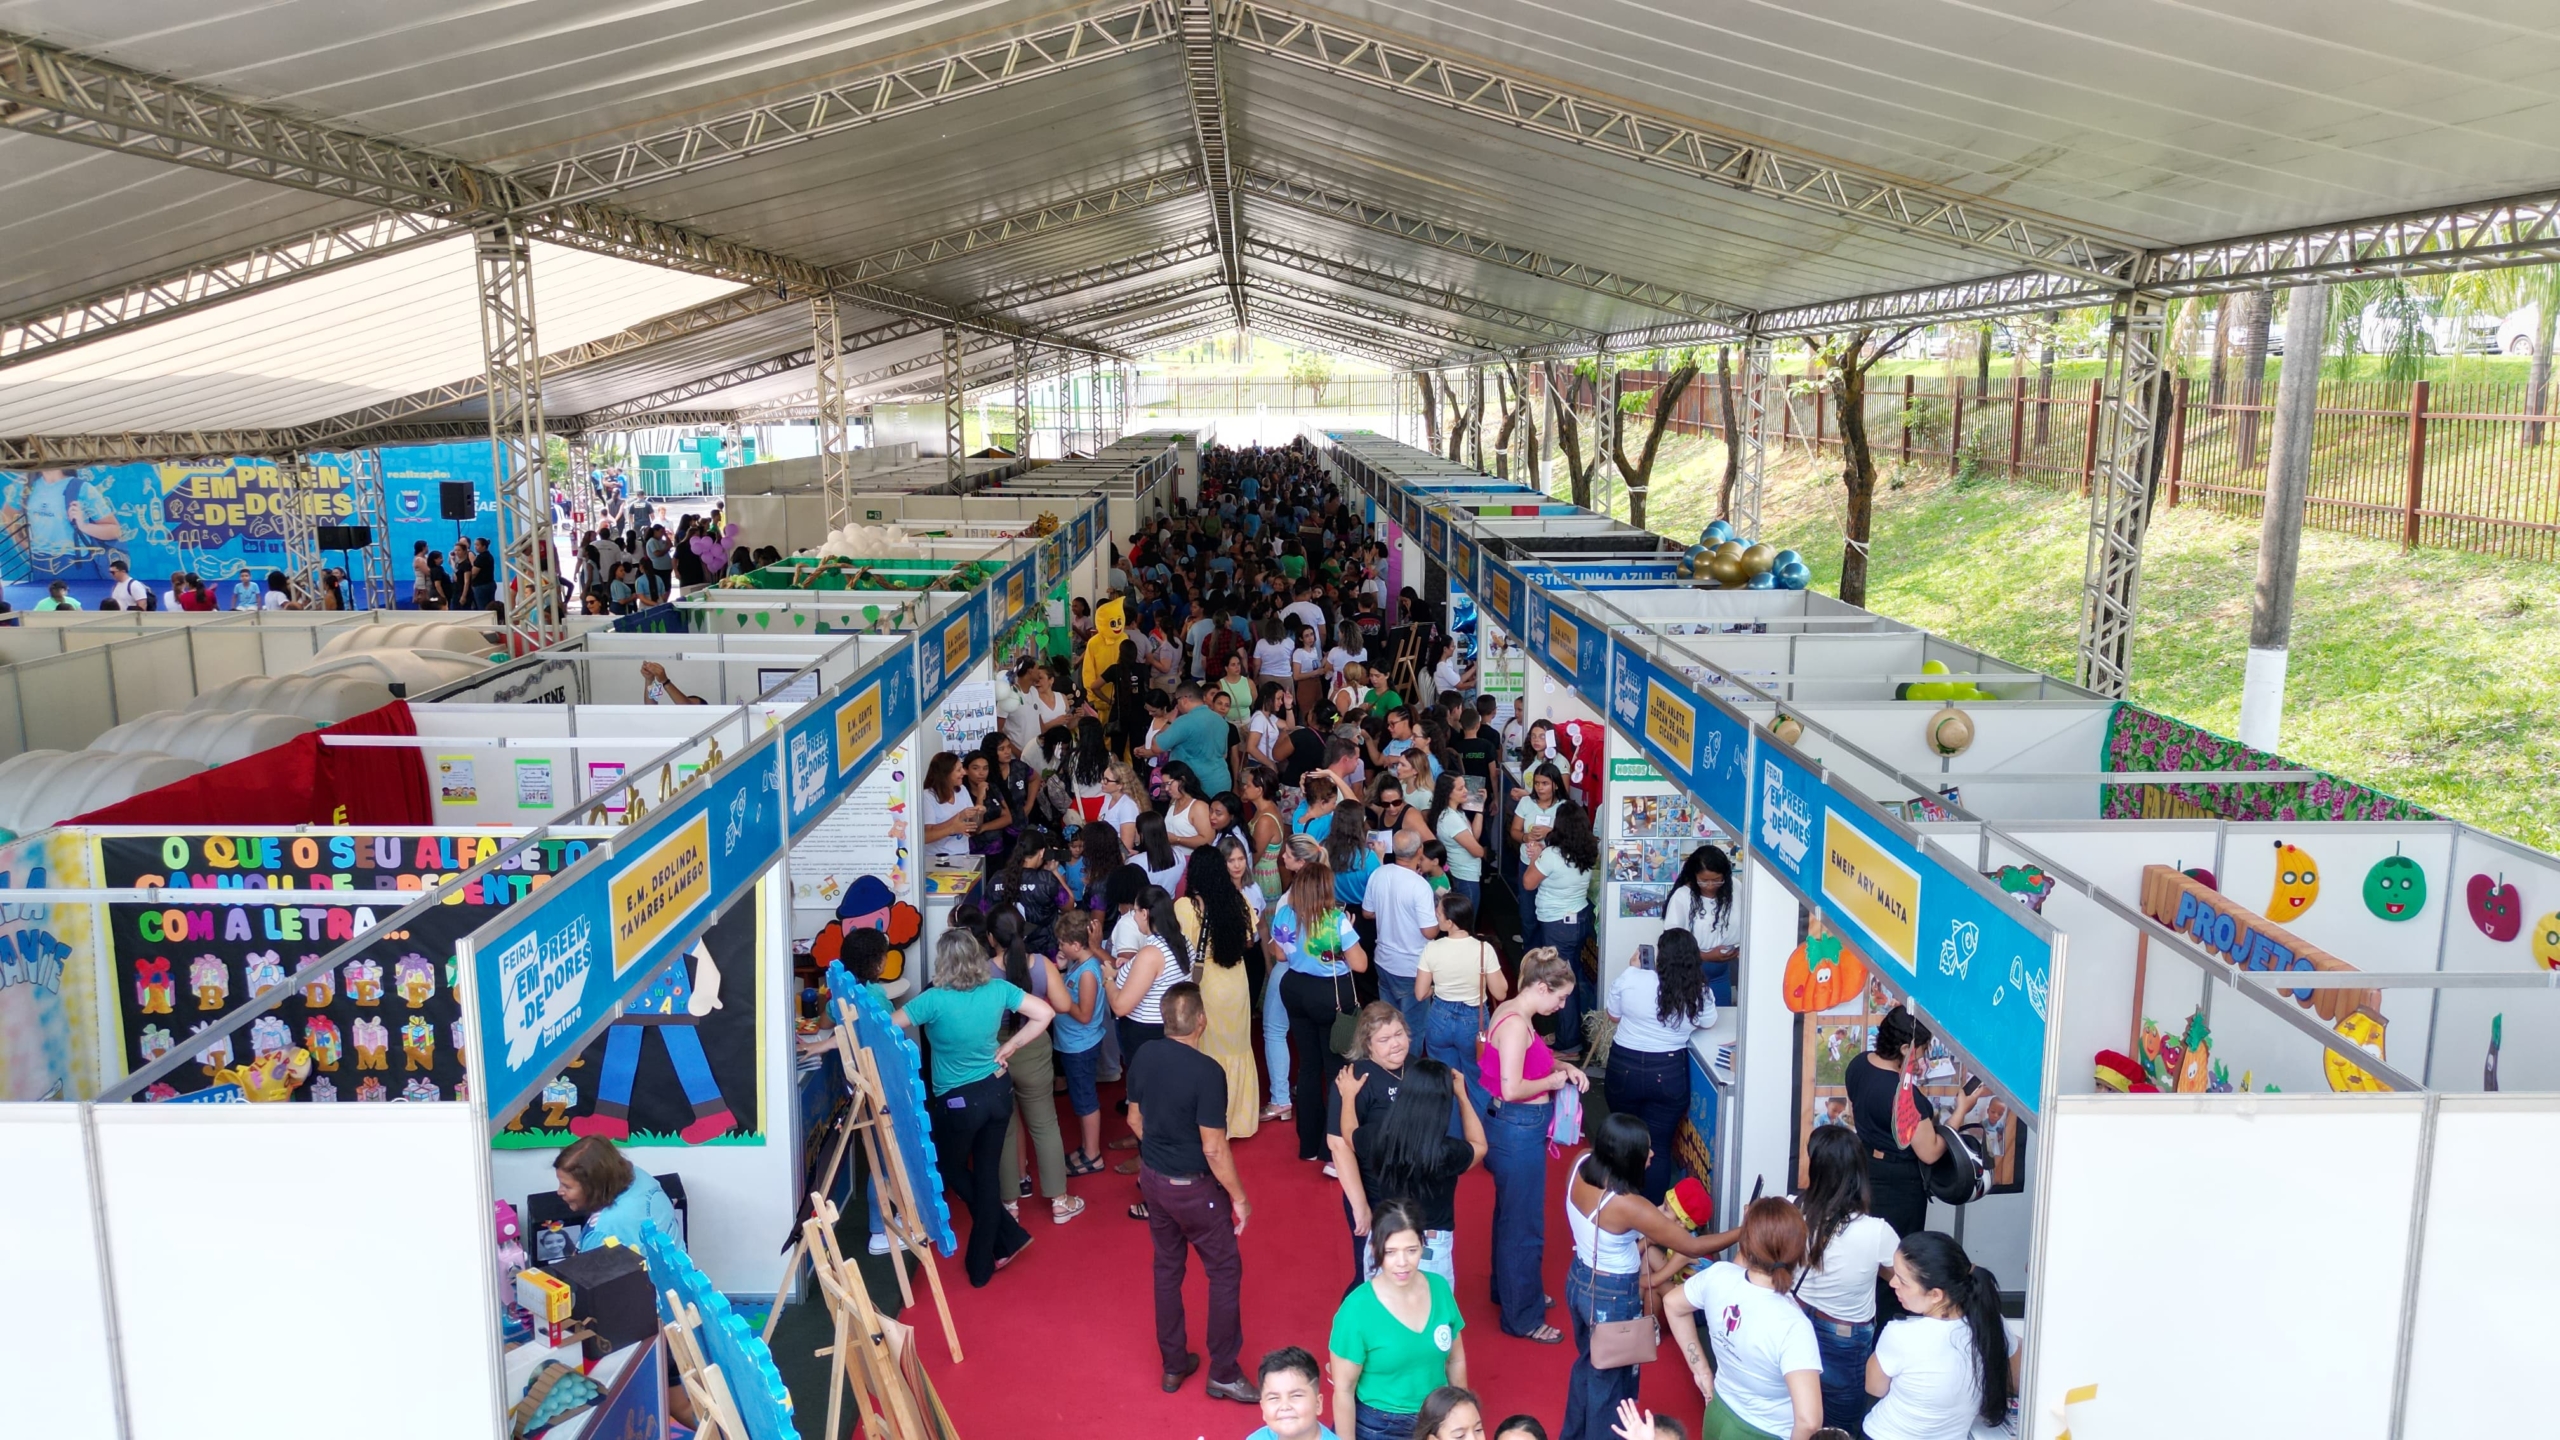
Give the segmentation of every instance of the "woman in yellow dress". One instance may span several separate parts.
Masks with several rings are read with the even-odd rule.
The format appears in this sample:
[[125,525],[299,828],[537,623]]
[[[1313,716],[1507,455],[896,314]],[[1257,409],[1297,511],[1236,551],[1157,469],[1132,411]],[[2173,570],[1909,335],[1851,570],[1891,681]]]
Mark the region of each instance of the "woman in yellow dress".
[[1192,850],[1185,874],[1185,895],[1177,907],[1196,961],[1193,976],[1201,991],[1208,1020],[1201,1051],[1219,1062],[1226,1074],[1228,1095],[1227,1133],[1231,1141],[1251,1137],[1259,1126],[1259,1076],[1254,1054],[1249,982],[1244,963],[1255,943],[1254,910],[1232,877],[1230,858],[1220,846],[1210,845]]

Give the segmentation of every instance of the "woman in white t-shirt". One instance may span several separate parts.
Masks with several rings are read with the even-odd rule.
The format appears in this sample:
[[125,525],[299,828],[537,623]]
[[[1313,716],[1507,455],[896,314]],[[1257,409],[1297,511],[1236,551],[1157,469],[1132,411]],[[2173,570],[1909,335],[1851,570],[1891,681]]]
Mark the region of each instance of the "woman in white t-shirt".
[[1063,722],[1070,708],[1066,698],[1054,689],[1053,678],[1045,666],[1034,664],[1024,677],[1026,688],[1020,695],[1021,704],[1006,717],[1006,729],[1027,758],[1043,754],[1040,739],[1047,730]]
[[1105,770],[1102,782],[1103,803],[1095,817],[1096,822],[1111,825],[1120,836],[1124,850],[1134,850],[1138,842],[1136,823],[1141,810],[1137,797],[1142,791],[1134,770],[1125,762],[1114,760]]
[[1883,1327],[1867,1365],[1866,1392],[1878,1399],[1864,1420],[1868,1440],[1968,1440],[1976,1422],[2005,1423],[2011,1380],[1996,1276],[1971,1262],[1955,1239],[1935,1232],[1919,1231],[1903,1237],[1891,1271],[1892,1289],[1908,1314]]
[[1867,1394],[1868,1360],[1874,1348],[1878,1282],[1891,1274],[1898,1238],[1889,1222],[1867,1212],[1865,1154],[1852,1125],[1817,1125],[1806,1142],[1809,1181],[1797,1199],[1808,1227],[1807,1263],[1794,1295],[1812,1322],[1823,1365],[1822,1390],[1826,1423],[1852,1431],[1872,1403]]
[[1290,661],[1300,713],[1314,715],[1325,692],[1323,658],[1314,627],[1301,622],[1296,624]]
[[1285,685],[1294,684],[1294,674],[1292,666],[1294,648],[1287,638],[1281,621],[1277,617],[1264,621],[1260,639],[1254,644],[1253,659],[1255,673],[1260,679],[1280,682]]
[[1337,626],[1335,644],[1326,656],[1329,686],[1340,687],[1346,666],[1352,663],[1366,663],[1368,659],[1364,633],[1356,623],[1347,621]]
[[1651,963],[1629,964],[1609,986],[1604,1008],[1618,1022],[1605,1071],[1610,1108],[1628,1112],[1643,1122],[1651,1137],[1652,1157],[1641,1179],[1640,1194],[1659,1205],[1679,1170],[1674,1137],[1690,1110],[1689,1056],[1691,1036],[1713,1024],[1717,1007],[1707,992],[1694,938],[1685,930],[1662,931]]
[[1552,763],[1541,763],[1528,773],[1528,790],[1515,805],[1510,826],[1510,839],[1515,847],[1544,838],[1566,798],[1562,773]]
[[1283,717],[1292,699],[1293,689],[1275,680],[1263,680],[1256,703],[1245,727],[1245,754],[1249,762],[1278,772],[1283,756],[1282,748],[1287,732],[1287,725]]
[[970,853],[970,842],[979,825],[980,812],[960,781],[961,757],[957,752],[945,751],[934,755],[924,778],[921,800],[927,855],[937,859],[965,857]]
[[[1752,1202],[1744,1213],[1737,1252],[1741,1262],[1721,1261],[1705,1267],[1665,1294],[1663,1315],[1709,1407],[1702,1426],[1702,1440],[1807,1440],[1823,1423],[1820,1358],[1810,1320],[1788,1295],[1807,1248],[1803,1214],[1784,1198],[1768,1197]],[[1703,1340],[1697,1318],[1702,1313],[1710,1318]],[[1715,1348],[1711,1371],[1705,1345]]]
[[1689,930],[1697,941],[1710,992],[1718,1005],[1732,1005],[1732,973],[1739,956],[1740,927],[1733,903],[1735,891],[1730,857],[1718,846],[1711,843],[1699,846],[1686,860],[1664,906],[1664,928]]

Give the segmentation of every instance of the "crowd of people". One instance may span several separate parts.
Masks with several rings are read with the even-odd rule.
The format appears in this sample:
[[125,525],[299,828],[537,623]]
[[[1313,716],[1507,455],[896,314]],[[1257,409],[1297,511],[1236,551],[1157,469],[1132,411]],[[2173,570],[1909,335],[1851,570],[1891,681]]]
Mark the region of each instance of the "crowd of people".
[[[1871,1082],[1850,1085],[1857,1125],[1819,1130],[1804,1194],[1755,1201],[1732,1230],[1696,1234],[1667,1208],[1693,1038],[1730,999],[1739,949],[1731,861],[1702,845],[1681,872],[1653,958],[1598,991],[1589,951],[1599,850],[1591,813],[1569,789],[1551,726],[1505,726],[1426,600],[1409,587],[1388,624],[1382,553],[1305,446],[1203,452],[1203,493],[1114,549],[1105,606],[1073,610],[1078,656],[1119,621],[1126,636],[1092,668],[1025,658],[1012,675],[1017,703],[974,748],[934,756],[919,799],[927,850],[984,866],[933,953],[931,983],[896,1012],[925,1042],[944,1189],[970,1216],[965,1272],[983,1287],[1034,1242],[1021,1207],[1037,1198],[1059,1226],[1089,1212],[1069,1181],[1106,1172],[1136,1177],[1124,1213],[1150,1226],[1162,1389],[1175,1393],[1200,1369],[1209,1395],[1260,1406],[1270,1440],[1547,1440],[1539,1418],[1491,1419],[1468,1388],[1468,1311],[1456,1289],[1455,1193],[1479,1166],[1493,1182],[1488,1318],[1507,1336],[1575,1348],[1558,1434],[1565,1440],[1681,1435],[1681,1426],[1639,1410],[1625,1323],[1659,1315],[1708,1399],[1708,1436],[1805,1438],[1825,1427],[1882,1440],[1955,1440],[2004,1421],[2013,1384],[1995,1282],[1910,1206],[1915,1168],[1944,1147],[1929,1119],[1897,1122],[1899,1057],[1929,1040],[1906,1011],[1884,1025]],[[1345,1294],[1322,1349],[1276,1347],[1247,1370],[1240,1303],[1252,1206],[1231,1147],[1274,1125],[1340,1188]],[[1562,1098],[1587,1091],[1585,1012],[1615,1017],[1599,1114],[1561,1196],[1551,1195],[1548,1152]],[[1192,1348],[1182,1282],[1195,1254],[1208,1279],[1205,1345]],[[1561,1300],[1542,1284],[1553,1204],[1573,1253]],[[876,982],[881,948],[850,936],[844,953],[857,979]],[[1517,895],[1517,929],[1489,922]],[[1103,1085],[1123,1083],[1113,1126]]]

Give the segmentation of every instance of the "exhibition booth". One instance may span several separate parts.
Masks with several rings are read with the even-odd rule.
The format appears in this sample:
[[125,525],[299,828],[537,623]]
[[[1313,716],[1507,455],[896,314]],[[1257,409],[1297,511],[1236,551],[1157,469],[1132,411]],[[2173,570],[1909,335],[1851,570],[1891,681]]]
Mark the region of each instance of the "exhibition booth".
[[[1572,786],[1592,805],[1605,852],[1595,896],[1602,984],[1658,936],[1666,886],[1691,846],[1711,840],[1736,854],[1745,941],[1732,1010],[1698,1041],[1685,1154],[1729,1217],[1748,1195],[1794,1188],[1806,1135],[1847,1111],[1841,1077],[1887,1004],[1908,1001],[1938,1034],[1924,1087],[1955,1122],[1981,1127],[1988,1193],[1930,1216],[1998,1275],[2024,1313],[2028,1433],[2159,1433],[2197,1402],[2256,1417],[2260,1429],[2387,1436],[2404,1413],[2452,1434],[2474,1410],[2462,1377],[2485,1356],[2517,1365],[2558,1337],[2545,1309],[2499,1279],[2482,1212],[2490,1164],[2535,1170],[2560,1126],[2560,862],[2363,787],[1805,592],[1598,586],[1540,573],[1539,541],[1437,503],[1445,471],[1373,435],[1328,435],[1332,465],[1425,547],[1484,627],[1488,671],[1519,656],[1522,714],[1579,730]],[[2124,1324],[2122,1303],[2170,1267],[2220,1277],[2213,1326]],[[2351,1245],[2367,1265],[2324,1264],[2320,1239]],[[2281,1217],[2282,1239],[2234,1216]]]

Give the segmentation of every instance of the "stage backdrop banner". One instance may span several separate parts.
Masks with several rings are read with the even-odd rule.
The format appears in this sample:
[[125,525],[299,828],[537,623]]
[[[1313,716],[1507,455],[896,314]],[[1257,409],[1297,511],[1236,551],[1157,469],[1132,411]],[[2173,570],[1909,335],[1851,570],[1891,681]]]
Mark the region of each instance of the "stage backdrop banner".
[[580,1136],[596,1135],[626,1146],[757,1145],[765,1144],[760,1089],[763,986],[760,902],[753,894],[734,902],[689,950],[677,956],[655,982],[625,1007],[623,1016],[547,1082],[535,1100],[491,1138],[495,1149],[561,1148]]
[[[94,905],[84,903],[0,904],[0,1101],[88,1100],[99,1089],[93,1006],[98,949]],[[0,845],[0,890],[77,889],[93,884],[92,850],[86,832],[58,830]]]
[[[239,457],[224,460],[110,465],[0,472],[0,582],[41,585],[62,578],[85,594],[104,594],[111,560],[126,558],[135,575],[158,587],[177,570],[190,570],[213,584],[284,567],[284,482],[271,460]],[[415,540],[448,549],[458,532],[494,537],[495,491],[487,441],[388,448],[379,452],[395,587],[406,598],[411,578],[408,558]],[[318,485],[306,501],[319,524],[356,524],[355,454],[312,454]],[[472,484],[478,516],[462,525],[440,519],[440,486],[448,481]]]
[[[98,872],[102,886],[308,891],[307,904],[110,904],[105,907],[119,1047],[111,1075],[120,1076],[187,1043],[191,1034],[278,985],[305,964],[465,869],[497,854],[506,841],[469,832],[410,835],[252,833],[236,832],[98,837]],[[545,842],[524,852],[517,869],[495,872],[467,887],[458,903],[436,906],[290,997],[145,1094],[160,1100],[205,1089],[215,1066],[244,1063],[256,1054],[299,1046],[312,1050],[316,1069],[296,1100],[388,1101],[466,1098],[454,942],[586,855],[587,841]]]

